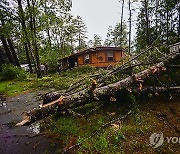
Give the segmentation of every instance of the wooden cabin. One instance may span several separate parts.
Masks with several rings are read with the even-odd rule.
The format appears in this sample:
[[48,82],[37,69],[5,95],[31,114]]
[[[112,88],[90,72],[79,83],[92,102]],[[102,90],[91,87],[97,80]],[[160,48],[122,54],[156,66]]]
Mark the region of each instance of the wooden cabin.
[[180,49],[180,42],[179,42],[177,43],[176,43],[172,45],[169,46],[170,52],[170,53],[179,51]]
[[60,70],[64,70],[75,67],[76,66],[83,66],[88,65],[96,67],[105,68],[109,66],[113,66],[123,59],[126,55],[128,55],[124,50],[123,48],[119,47],[98,47],[94,48],[90,48],[77,53],[71,55],[63,58],[58,61],[59,63],[59,68]]

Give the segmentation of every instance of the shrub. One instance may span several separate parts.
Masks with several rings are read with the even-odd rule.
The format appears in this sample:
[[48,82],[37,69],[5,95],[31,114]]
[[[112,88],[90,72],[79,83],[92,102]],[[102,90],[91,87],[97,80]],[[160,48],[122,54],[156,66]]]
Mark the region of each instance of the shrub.
[[7,80],[16,79],[21,80],[26,79],[27,75],[25,71],[22,69],[18,67],[14,66],[10,64],[4,64],[3,66],[2,64],[1,79],[1,80],[5,80],[3,81]]

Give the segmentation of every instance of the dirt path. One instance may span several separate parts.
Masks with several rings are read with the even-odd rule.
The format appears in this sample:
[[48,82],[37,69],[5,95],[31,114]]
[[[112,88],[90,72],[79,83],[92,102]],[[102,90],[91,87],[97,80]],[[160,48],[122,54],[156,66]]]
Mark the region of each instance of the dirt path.
[[14,97],[8,97],[5,101],[1,102],[0,103],[0,153],[3,154],[8,154],[15,153],[22,154],[27,153],[25,154],[36,153],[54,153],[55,151],[49,146],[50,144],[50,140],[48,137],[41,135],[36,135],[42,132],[39,122],[29,126],[15,127],[10,127],[16,122],[18,122],[22,120],[21,114],[23,111],[27,111],[33,108],[38,106],[41,101],[37,99],[39,99],[38,95],[39,95],[43,92],[27,92],[29,93],[19,95]]

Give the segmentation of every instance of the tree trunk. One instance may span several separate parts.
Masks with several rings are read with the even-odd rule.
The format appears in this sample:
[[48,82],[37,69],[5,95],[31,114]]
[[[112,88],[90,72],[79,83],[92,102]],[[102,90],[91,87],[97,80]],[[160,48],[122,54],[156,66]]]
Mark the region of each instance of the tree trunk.
[[9,61],[11,64],[14,64],[14,61],[11,54],[10,50],[9,50],[7,42],[3,34],[1,34],[1,40],[5,51]]
[[129,15],[130,13],[129,18],[129,54],[131,51],[131,21],[132,23],[131,19],[132,15],[131,8],[131,0],[129,0]]
[[120,27],[121,25],[120,30],[120,47],[122,45],[122,41],[123,27],[123,21],[124,7],[124,0],[122,2],[122,8],[121,19],[121,23]]
[[152,93],[156,95],[163,94],[171,93],[175,94],[175,93],[179,94],[180,92],[180,86],[175,86],[177,87],[143,87],[141,91],[140,91],[136,89],[134,90],[135,89],[131,89],[136,92],[147,93]]
[[150,25],[149,27],[149,21],[148,8],[148,0],[144,0],[145,6],[145,11],[146,25],[146,31],[147,43],[148,47],[150,44],[150,36],[149,29]]
[[47,31],[49,43],[50,49],[52,45],[51,43],[51,40],[50,31],[48,27]]
[[34,6],[35,8],[35,1],[33,0],[32,3],[33,11],[33,15],[32,13],[33,17],[32,15],[33,19],[32,17],[33,29],[32,33],[33,37],[33,44],[35,53],[35,57],[37,65],[37,72],[38,70],[37,76],[38,78],[42,78],[42,74],[40,66],[40,61],[39,56],[37,43],[36,38],[37,38],[36,33],[36,25],[35,14],[34,10],[35,10]]
[[[17,55],[14,48],[13,44],[10,38],[9,37],[8,35],[7,40],[7,41],[9,45],[10,51],[12,55],[14,62],[15,65],[20,67],[19,58],[18,60]],[[1,20],[2,26],[5,26],[5,24],[3,16],[2,16]]]
[[[159,5],[158,0],[156,0],[155,3],[155,16],[156,20],[155,18],[156,31],[156,35],[159,35],[158,34],[158,9]],[[159,36],[155,36],[157,37]]]
[[166,12],[167,10],[166,15],[167,15],[166,18],[166,42],[168,45],[169,37],[169,10],[167,5],[166,8]]
[[180,59],[180,51],[175,53],[171,53],[165,60],[155,65],[150,68],[131,76],[124,79],[115,83],[108,85],[103,87],[97,88],[92,85],[91,86],[88,90],[83,90],[74,94],[67,96],[60,96],[60,98],[42,106],[42,107],[38,109],[34,109],[31,111],[24,113],[25,117],[23,121],[16,126],[21,125],[22,125],[26,123],[28,118],[28,122],[32,122],[37,119],[49,114],[54,111],[54,109],[58,106],[62,112],[62,110],[65,110],[75,107],[76,106],[80,106],[88,103],[88,99],[98,98],[99,99],[104,98],[104,96],[113,96],[114,94],[115,93],[121,89],[130,87],[134,84],[137,84],[138,80],[137,79],[143,80],[154,74],[158,73],[159,74],[166,70],[164,69],[169,65],[176,60]]
[[29,69],[30,73],[33,73],[33,69],[31,63],[29,52],[28,47],[26,42],[24,42],[24,47],[26,54],[27,61],[29,65]]
[[24,13],[22,6],[21,0],[17,0],[18,2],[18,7],[20,19],[21,27],[22,25],[23,35],[25,39],[24,43],[26,52],[26,56],[29,57],[28,59],[27,57],[27,59],[29,63],[29,66],[30,72],[33,72],[31,62],[30,64],[30,60],[28,60],[30,57],[29,54],[30,53],[32,57],[31,45],[29,40],[28,37],[27,33],[26,28],[25,20]]
[[180,40],[180,7],[179,5],[178,12],[178,17],[179,15],[178,24],[178,35]]
[[[48,27],[46,31],[47,31],[48,39],[50,49],[52,45],[51,40],[50,32],[49,27],[49,19],[47,19],[47,21]],[[46,2],[48,1],[45,1],[45,4],[44,9],[46,16],[47,14],[47,9]]]
[[[31,31],[32,41],[34,53],[34,56],[32,55],[33,56],[35,68],[37,75],[38,78],[41,78],[42,76],[40,67],[39,58],[38,50],[36,40],[36,33],[35,24],[34,9],[34,5],[33,5],[32,4],[32,8],[31,10],[30,2],[31,1],[27,0],[28,8],[29,8],[30,18],[30,25]],[[34,1],[33,3],[34,4]]]
[[16,66],[20,67],[19,59],[18,58],[15,50],[12,42],[10,38],[7,38],[7,41],[9,45],[11,52],[15,62]]

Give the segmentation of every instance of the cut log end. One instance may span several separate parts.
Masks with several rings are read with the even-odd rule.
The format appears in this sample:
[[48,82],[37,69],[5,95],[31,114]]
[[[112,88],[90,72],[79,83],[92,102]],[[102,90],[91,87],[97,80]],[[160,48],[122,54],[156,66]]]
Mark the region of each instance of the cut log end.
[[29,114],[27,112],[23,112],[22,115],[23,120],[15,125],[16,126],[22,126],[30,122],[31,122],[31,118]]

